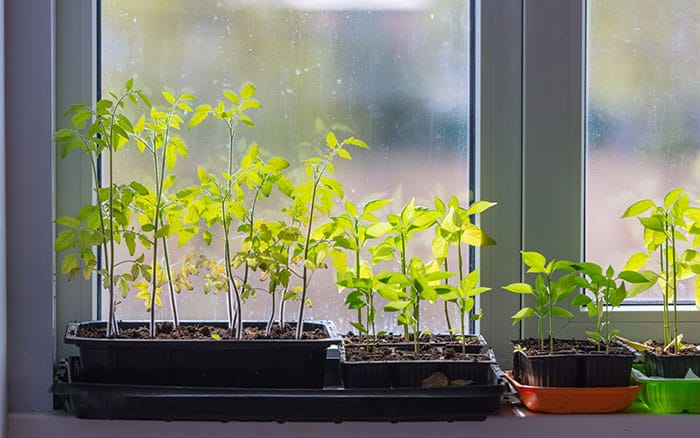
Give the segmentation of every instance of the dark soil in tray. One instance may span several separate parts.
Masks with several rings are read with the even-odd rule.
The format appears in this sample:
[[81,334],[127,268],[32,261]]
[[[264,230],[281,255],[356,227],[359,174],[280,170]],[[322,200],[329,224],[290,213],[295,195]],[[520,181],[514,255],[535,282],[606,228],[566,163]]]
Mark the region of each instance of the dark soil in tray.
[[[444,334],[422,334],[419,339],[419,343],[432,344],[450,344],[461,345],[461,341],[456,336],[452,337]],[[391,344],[412,343],[413,339],[411,338],[407,340],[404,335],[392,334],[385,334],[377,338],[377,344]],[[343,340],[346,345],[359,344],[366,344],[372,341],[366,337],[361,338],[352,332],[349,332],[343,336]],[[467,335],[465,344],[468,346],[478,346],[482,344],[478,336],[474,335]]]
[[345,344],[345,349],[346,361],[350,362],[371,361],[403,361],[422,360],[426,361],[453,360],[479,362],[484,362],[492,360],[488,355],[476,354],[462,353],[458,347],[446,346],[420,345],[419,351],[415,352],[412,346],[400,345],[402,346],[377,345],[376,347],[368,345],[349,345]]
[[652,340],[644,341],[644,345],[651,347],[656,354],[662,356],[669,356],[673,355],[686,356],[700,356],[700,344],[685,343],[685,342],[682,343],[685,348],[676,353],[673,344],[669,349],[664,352],[664,345]]
[[[218,337],[223,340],[232,339],[228,329],[204,324],[181,324],[176,330],[171,322],[157,323],[157,339],[211,340]],[[286,323],[281,330],[278,324],[274,324],[269,337],[265,333],[264,327],[244,327],[243,340],[271,339],[295,339],[296,333],[296,328]],[[130,327],[121,329],[119,335],[113,337],[119,339],[150,339],[149,328],[144,325],[136,328]],[[106,327],[99,328],[91,326],[81,326],[78,332],[78,337],[93,338],[106,338]],[[329,338],[323,329],[318,328],[312,331],[303,331],[302,339],[309,340]]]
[[[540,348],[540,340],[535,338],[521,339],[523,340],[512,341],[512,343],[524,349],[527,355],[532,356],[543,355],[584,354],[596,354],[594,353],[606,354],[605,346],[597,344],[587,340],[565,339],[554,339],[554,351],[550,351],[549,346],[549,340],[545,340],[544,349]],[[614,345],[610,347],[608,354],[613,355],[628,355],[633,356],[634,352],[625,346],[618,345]]]

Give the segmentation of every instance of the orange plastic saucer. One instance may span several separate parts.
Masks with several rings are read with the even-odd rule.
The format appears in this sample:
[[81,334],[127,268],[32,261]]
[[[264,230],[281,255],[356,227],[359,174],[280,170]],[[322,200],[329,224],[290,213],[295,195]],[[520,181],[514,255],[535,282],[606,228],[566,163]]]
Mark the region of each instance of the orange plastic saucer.
[[522,385],[513,378],[511,371],[507,371],[506,376],[518,393],[520,398],[528,409],[534,412],[565,414],[611,413],[625,410],[632,404],[641,386],[579,388],[580,387],[541,387]]

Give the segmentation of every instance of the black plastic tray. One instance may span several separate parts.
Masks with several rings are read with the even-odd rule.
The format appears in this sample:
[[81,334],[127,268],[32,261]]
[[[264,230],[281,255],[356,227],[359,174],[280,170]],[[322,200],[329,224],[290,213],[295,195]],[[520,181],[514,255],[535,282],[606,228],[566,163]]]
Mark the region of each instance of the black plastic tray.
[[645,351],[643,355],[644,359],[645,367],[649,376],[656,376],[668,378],[684,378],[690,368],[696,375],[700,375],[700,355],[660,355],[652,351]]
[[519,350],[514,352],[513,361],[513,375],[520,382],[525,385],[541,387],[608,387],[629,386],[631,370],[635,355],[593,353],[583,354],[552,354],[531,356]]
[[490,367],[487,383],[458,388],[423,389],[419,388],[391,389],[347,389],[327,386],[321,389],[262,389],[183,387],[150,385],[124,385],[81,382],[78,376],[68,376],[54,384],[53,393],[61,399],[66,410],[80,418],[103,419],[245,421],[320,421],[327,422],[360,421],[480,421],[499,411],[501,395],[506,387],[503,372],[495,365]]
[[[330,321],[304,322],[304,330],[324,329],[329,338],[309,340],[279,339],[267,340],[213,340],[167,339],[101,339],[78,337],[77,333],[81,326],[105,327],[104,320],[68,324],[64,342],[79,346],[82,381],[96,383],[144,385],[227,387],[270,388],[321,388],[323,383],[326,349],[331,345],[343,342]],[[224,322],[184,322],[181,324],[202,324],[226,327]],[[245,321],[243,327],[252,326],[264,327],[265,321]],[[143,325],[143,322],[121,322],[119,326],[126,327]]]

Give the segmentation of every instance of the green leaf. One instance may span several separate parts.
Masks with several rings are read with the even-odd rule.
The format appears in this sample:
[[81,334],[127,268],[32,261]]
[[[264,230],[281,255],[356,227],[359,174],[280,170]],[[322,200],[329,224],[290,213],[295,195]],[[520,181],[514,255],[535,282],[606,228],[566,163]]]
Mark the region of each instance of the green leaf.
[[369,147],[364,141],[357,139],[353,137],[350,137],[346,139],[345,138],[344,143],[349,144],[365,149],[369,149]]
[[202,234],[203,239],[207,245],[211,245],[212,239],[212,233],[208,231],[204,231]]
[[376,200],[371,200],[366,203],[363,208],[363,215],[373,212],[392,202],[392,199],[374,199]]
[[242,88],[240,95],[241,94],[241,99],[249,99],[253,97],[255,95],[256,89],[255,85],[251,83],[246,83]]
[[535,311],[531,308],[529,307],[525,307],[521,309],[518,312],[511,316],[511,317],[514,321],[513,320],[513,325],[517,324],[519,322],[523,319],[535,316]]
[[570,311],[561,307],[556,306],[552,306],[551,311],[552,311],[552,315],[569,318],[573,318],[575,316]]
[[384,306],[384,311],[390,312],[401,311],[405,309],[410,303],[409,301],[390,301]]
[[161,92],[162,95],[169,104],[174,104],[176,99],[175,98],[170,92],[164,90],[164,91]]
[[66,254],[62,261],[61,268],[61,274],[68,274],[73,270],[78,267],[78,260],[76,254]]
[[649,281],[646,283],[637,283],[631,285],[627,292],[628,297],[635,297],[649,289],[656,284],[659,278],[657,274],[652,271],[648,270],[640,272]]
[[442,260],[446,258],[448,254],[449,248],[449,242],[440,236],[435,236],[435,238],[433,239],[431,247],[433,256],[437,259]]
[[69,216],[63,216],[56,219],[56,224],[66,226],[72,228],[79,228],[81,225],[81,221],[76,218]]
[[637,202],[633,204],[623,213],[622,218],[636,216],[645,212],[650,209],[655,207],[657,205],[653,201],[646,199]]
[[339,148],[337,150],[337,155],[342,158],[348,160],[352,160],[352,157],[349,152],[348,153],[345,149]]
[[507,290],[511,292],[522,294],[533,294],[533,290],[532,286],[526,283],[513,283],[503,287],[503,289]]
[[207,111],[202,111],[197,110],[193,114],[188,124],[188,128],[193,128],[200,124],[201,123],[209,116],[209,112]]
[[623,270],[628,271],[637,271],[646,265],[649,259],[649,255],[645,253],[639,252],[640,253],[633,254],[626,263],[623,268]]
[[368,237],[375,238],[380,237],[390,232],[393,228],[389,223],[385,222],[378,222],[367,227],[366,234]]
[[647,283],[649,280],[643,275],[637,272],[633,271],[626,271],[619,272],[618,277],[621,279],[630,283]]
[[59,232],[56,238],[54,251],[59,252],[64,251],[72,247],[74,240],[74,232],[69,230]]
[[478,201],[472,204],[467,210],[467,215],[473,215],[481,213],[486,210],[498,204],[494,202],[485,201],[481,200],[483,201]]
[[337,138],[333,132],[329,131],[326,136],[326,143],[329,148],[333,149],[337,148],[339,144]]
[[539,273],[546,272],[545,263],[546,265],[546,260],[544,256],[537,252],[521,251],[523,262],[526,265],[530,268],[527,272],[534,273]]
[[489,236],[482,230],[478,226],[471,224],[465,224],[465,229],[461,236],[461,242],[469,245],[478,247],[495,245],[496,241]]
[[592,302],[592,298],[585,294],[578,294],[572,299],[571,304],[573,306],[585,306]]
[[128,185],[137,193],[143,196],[148,195],[149,192],[147,188],[140,183],[135,181],[133,181]]
[[684,189],[683,187],[679,187],[668,192],[664,199],[664,204],[666,208],[668,208],[672,206],[678,199],[681,195],[683,193]]
[[663,219],[659,216],[651,216],[649,217],[639,217],[638,219],[643,226],[647,229],[664,233],[665,229]]
[[136,235],[133,233],[129,232],[124,234],[124,238],[129,254],[133,256],[135,252],[135,243]]

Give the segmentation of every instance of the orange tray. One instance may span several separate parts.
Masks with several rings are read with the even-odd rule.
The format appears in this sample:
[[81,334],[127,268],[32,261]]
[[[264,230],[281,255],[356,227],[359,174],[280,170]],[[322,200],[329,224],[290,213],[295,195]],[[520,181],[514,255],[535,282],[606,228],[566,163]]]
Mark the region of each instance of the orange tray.
[[582,388],[576,387],[541,387],[522,385],[514,379],[511,372],[507,370],[506,377],[517,391],[520,398],[528,409],[534,412],[565,414],[578,414],[609,413],[622,411],[628,408],[635,399],[640,389],[640,386]]

